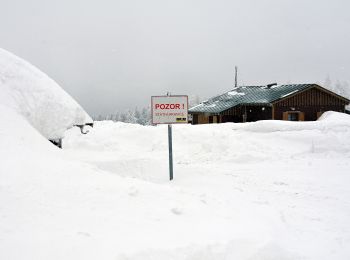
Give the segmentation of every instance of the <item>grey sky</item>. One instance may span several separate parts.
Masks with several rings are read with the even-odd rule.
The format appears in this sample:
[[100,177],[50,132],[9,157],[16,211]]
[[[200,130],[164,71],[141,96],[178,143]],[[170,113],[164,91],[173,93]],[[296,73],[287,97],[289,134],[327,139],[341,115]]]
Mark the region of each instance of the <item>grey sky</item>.
[[245,0],[225,1],[221,0],[205,1],[178,0],[170,1],[163,0],[93,1],[83,1],[63,0],[58,1],[38,0],[0,0],[0,47],[8,50],[29,61],[41,69],[54,79],[81,104],[92,115],[111,113],[121,109],[145,106],[150,102],[150,95],[165,94],[167,90],[175,94],[197,94],[202,97],[207,97],[229,90],[234,84],[234,65],[239,66],[239,84],[264,84],[273,82],[284,83],[306,83],[323,81],[328,75],[333,79],[350,80],[350,1],[346,0],[302,0],[263,0],[249,1]]

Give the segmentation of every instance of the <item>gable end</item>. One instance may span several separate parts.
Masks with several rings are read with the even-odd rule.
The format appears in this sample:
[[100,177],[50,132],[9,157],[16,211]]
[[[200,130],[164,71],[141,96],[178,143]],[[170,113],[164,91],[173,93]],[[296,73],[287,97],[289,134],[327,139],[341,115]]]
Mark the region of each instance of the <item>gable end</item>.
[[303,90],[284,97],[280,99],[273,101],[272,104],[276,106],[329,106],[333,105],[338,106],[344,106],[350,103],[350,100],[324,88],[316,84],[315,84]]

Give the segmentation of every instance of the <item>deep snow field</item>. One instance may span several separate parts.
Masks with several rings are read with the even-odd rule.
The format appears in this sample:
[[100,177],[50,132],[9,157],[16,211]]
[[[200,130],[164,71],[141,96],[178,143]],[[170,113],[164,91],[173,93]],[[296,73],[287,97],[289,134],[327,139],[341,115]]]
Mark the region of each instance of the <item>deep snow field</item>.
[[52,145],[18,114],[5,107],[1,107],[0,145],[0,259],[169,259],[350,259],[350,116],[332,112],[324,114],[320,121],[310,122],[263,121],[243,124],[189,125],[173,125],[174,181],[168,181],[167,126],[144,126],[106,121],[96,123],[87,135],[82,135],[77,127],[70,129],[66,134],[61,150]]
[[[150,259],[154,260],[183,259],[191,260],[228,259],[267,260],[304,259],[350,259],[350,116],[333,112],[325,113],[318,122],[263,121],[243,124],[173,125],[174,169],[175,180],[168,181],[167,126],[145,126],[108,122],[97,122],[87,135],[82,135],[76,126],[90,123],[91,119],[79,104],[54,81],[34,66],[7,51],[0,49],[0,260],[42,260]],[[62,150],[47,141],[64,137]]]

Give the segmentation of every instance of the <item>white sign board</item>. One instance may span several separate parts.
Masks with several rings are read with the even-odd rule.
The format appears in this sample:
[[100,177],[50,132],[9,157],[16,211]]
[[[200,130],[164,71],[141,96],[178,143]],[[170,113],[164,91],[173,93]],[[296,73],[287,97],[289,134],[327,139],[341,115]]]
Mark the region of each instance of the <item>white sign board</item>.
[[188,123],[188,96],[182,95],[176,95],[174,96],[152,96],[151,100],[152,106],[152,124],[169,124],[184,123]]

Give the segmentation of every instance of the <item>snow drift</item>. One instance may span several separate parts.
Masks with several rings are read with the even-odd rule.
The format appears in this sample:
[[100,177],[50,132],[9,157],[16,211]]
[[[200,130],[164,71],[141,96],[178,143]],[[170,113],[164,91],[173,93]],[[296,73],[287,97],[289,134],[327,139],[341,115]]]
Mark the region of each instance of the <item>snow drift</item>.
[[[84,125],[88,123],[92,123],[92,120],[77,102],[71,97],[53,80],[34,66],[11,53],[0,48],[0,106],[4,106],[12,109],[23,116],[36,129],[47,139],[55,139],[62,138],[67,129],[75,125]],[[0,107],[1,114],[4,109]]]
[[246,124],[193,125],[175,125],[173,131],[175,181],[168,182],[167,126],[145,126],[100,121],[88,135],[81,135],[79,129],[73,128],[67,131],[63,150],[55,148],[46,139],[61,137],[66,129],[72,125],[85,123],[90,120],[82,108],[50,79],[32,66],[5,51],[0,51],[0,80],[1,84],[0,103],[0,259],[14,260],[23,259],[114,259],[191,260],[236,259],[249,260],[272,259],[349,259],[350,219],[349,189],[350,175],[350,116],[332,112],[326,113],[318,122],[298,122],[264,121]]
[[11,108],[5,108],[1,118],[0,136],[0,258],[9,260],[26,259],[112,259],[192,260],[235,259],[249,260],[272,259],[348,259],[350,255],[350,231],[349,227],[350,207],[347,199],[350,195],[349,184],[350,130],[346,126],[350,121],[350,116],[334,113],[326,113],[322,120],[313,123],[268,121],[248,124],[193,125],[177,125],[173,127],[174,162],[175,178],[173,182],[168,182],[167,139],[167,130],[165,126],[145,126],[99,121],[88,135],[80,135],[79,129],[73,128],[67,132],[63,151],[51,145],[21,116]]

